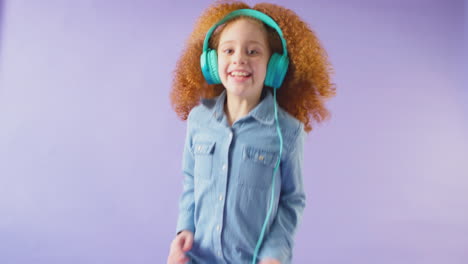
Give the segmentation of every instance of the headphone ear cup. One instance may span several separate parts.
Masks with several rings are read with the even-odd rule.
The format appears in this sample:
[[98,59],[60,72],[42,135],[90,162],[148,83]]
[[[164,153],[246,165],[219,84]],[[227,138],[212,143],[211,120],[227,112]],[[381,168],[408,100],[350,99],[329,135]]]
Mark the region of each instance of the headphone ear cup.
[[220,84],[221,82],[218,70],[218,61],[217,54],[216,50],[209,50],[208,53],[208,63],[211,79],[211,83],[209,84]]
[[203,51],[203,52],[200,57],[200,62],[202,73],[205,79],[209,84],[210,82],[210,72],[208,62],[208,51]]
[[208,84],[217,84],[221,83],[218,71],[218,63],[216,50],[209,49],[209,50],[204,51],[200,57],[200,62],[202,73],[204,77]]
[[268,64],[267,68],[267,72],[265,80],[265,85],[268,86],[275,88],[273,89],[277,89],[281,86],[286,75],[289,64],[289,58],[286,56],[281,55],[277,53],[273,53],[271,57]]

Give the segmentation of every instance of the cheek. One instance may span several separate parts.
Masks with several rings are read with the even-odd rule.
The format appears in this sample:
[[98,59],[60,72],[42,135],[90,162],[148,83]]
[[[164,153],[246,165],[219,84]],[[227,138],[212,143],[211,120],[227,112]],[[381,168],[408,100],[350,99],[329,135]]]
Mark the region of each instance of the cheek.
[[218,57],[218,70],[222,71],[223,70],[226,68],[227,64],[226,60],[221,57]]
[[225,78],[223,77],[227,76],[226,69],[226,64],[220,63],[218,63],[218,73],[221,78]]
[[257,70],[263,74],[267,75],[266,74],[267,72],[267,68],[268,64],[266,63],[262,63],[258,66]]
[[223,83],[225,81],[226,81],[228,76],[227,75],[227,71],[228,65],[225,61],[218,59],[218,74]]

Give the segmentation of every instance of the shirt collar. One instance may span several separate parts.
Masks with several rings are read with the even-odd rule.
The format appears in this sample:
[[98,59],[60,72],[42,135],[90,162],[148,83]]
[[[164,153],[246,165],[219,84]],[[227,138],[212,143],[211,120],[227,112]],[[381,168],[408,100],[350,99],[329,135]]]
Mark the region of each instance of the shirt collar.
[[[265,90],[262,94],[262,98],[263,98],[257,106],[249,112],[249,114],[243,118],[252,117],[262,124],[271,125],[274,123],[274,106],[275,102],[273,96],[269,91]],[[215,104],[213,108],[213,118],[220,122],[223,120],[224,115],[224,106],[226,98],[226,91],[223,91],[215,100]]]
[[260,102],[249,114],[261,123],[268,125],[272,125],[274,122],[274,104],[276,103],[274,99],[272,94],[268,90],[264,90],[262,94],[262,98],[263,98]]

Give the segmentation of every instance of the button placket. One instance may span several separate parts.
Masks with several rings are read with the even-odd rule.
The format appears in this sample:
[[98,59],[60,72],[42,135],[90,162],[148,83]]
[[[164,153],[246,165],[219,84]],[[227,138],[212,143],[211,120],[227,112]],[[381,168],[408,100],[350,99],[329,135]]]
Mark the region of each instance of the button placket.
[[226,140],[226,152],[223,156],[224,160],[221,164],[221,168],[220,173],[221,179],[222,179],[219,191],[218,196],[219,203],[218,203],[220,210],[216,212],[217,216],[218,224],[214,227],[216,234],[217,239],[219,244],[216,249],[216,254],[219,258],[223,257],[222,251],[221,238],[223,218],[223,214],[225,205],[225,201],[226,197],[225,196],[228,178],[228,167],[230,147],[232,143],[233,136],[234,136],[232,131],[229,131]]

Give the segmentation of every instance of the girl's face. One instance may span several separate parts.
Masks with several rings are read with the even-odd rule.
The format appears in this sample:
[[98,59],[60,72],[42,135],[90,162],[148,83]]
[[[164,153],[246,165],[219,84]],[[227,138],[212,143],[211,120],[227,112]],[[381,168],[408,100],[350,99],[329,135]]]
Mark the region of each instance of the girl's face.
[[218,56],[218,70],[221,81],[227,91],[227,96],[234,96],[251,101],[259,100],[263,87],[267,69],[267,65],[270,57],[270,51],[267,38],[267,33],[261,22],[250,19],[241,18],[227,25],[223,30],[220,36],[217,52]]

